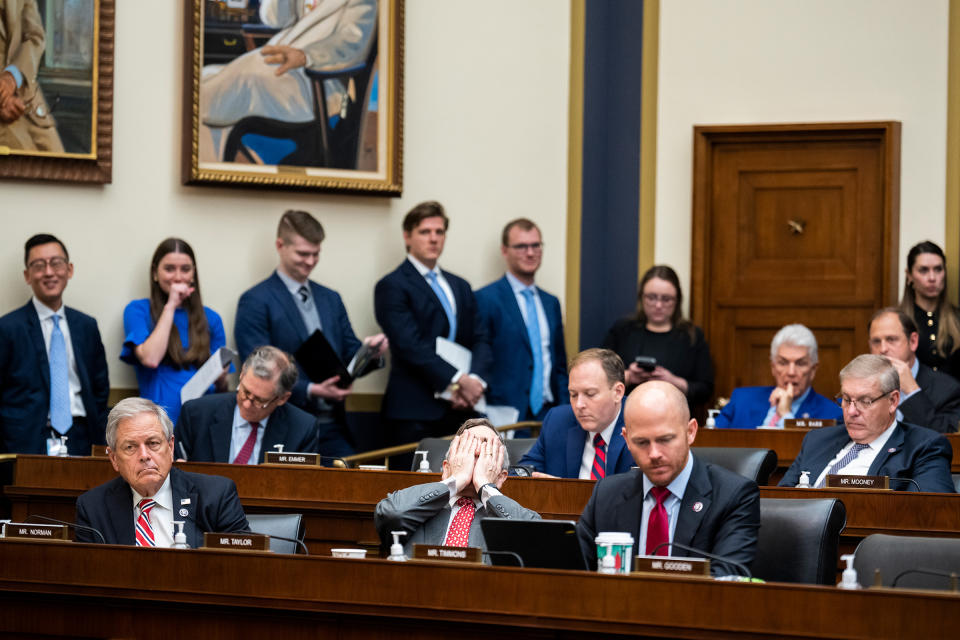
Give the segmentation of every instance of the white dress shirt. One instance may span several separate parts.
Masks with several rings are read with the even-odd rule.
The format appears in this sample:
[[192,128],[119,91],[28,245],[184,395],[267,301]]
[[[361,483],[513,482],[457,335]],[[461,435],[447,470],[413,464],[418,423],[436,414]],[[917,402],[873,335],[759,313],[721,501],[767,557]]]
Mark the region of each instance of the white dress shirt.
[[[149,518],[154,534],[155,546],[167,548],[171,547],[173,543],[173,523],[174,519],[172,491],[170,484],[170,477],[169,472],[160,488],[152,498],[157,504],[150,512]],[[139,513],[138,504],[144,497],[131,487],[133,498],[133,521],[132,525],[135,529]]]
[[59,325],[65,339],[68,362],[68,375],[71,415],[76,416],[87,416],[81,395],[81,386],[78,374],[76,360],[73,350],[71,336],[63,305],[56,311],[52,310],[41,302],[34,296],[32,300],[38,316],[46,350],[49,355],[50,342],[53,329],[53,315],[60,315]]
[[[456,503],[461,496],[456,492],[456,478],[451,476],[442,482],[447,485],[450,493],[449,504],[451,508],[451,513],[444,533],[443,542],[445,542],[451,526],[456,515],[460,508]],[[500,491],[487,485],[482,488],[479,499],[473,498],[475,509],[482,507],[486,507],[488,500],[493,496],[503,495]]]
[[[669,530],[669,542],[673,542],[676,525],[683,496],[691,474],[694,461],[693,452],[689,450],[687,463],[684,468],[678,475],[667,487],[671,494],[664,501],[664,508],[667,514]],[[649,516],[656,504],[656,499],[651,492],[653,484],[644,474],[643,481],[644,500],[642,504],[641,525],[636,554],[641,555],[646,555],[646,541]],[[667,554],[684,556],[686,552],[679,551],[675,554],[671,548]]]
[[[886,443],[899,422],[895,421],[877,437],[868,444],[868,448],[862,450],[856,458],[834,473],[838,475],[867,475],[870,468],[878,454],[883,450]],[[832,466],[842,459],[855,443],[851,440],[828,462],[819,476],[811,485],[815,487],[825,481],[825,477]]]
[[[596,451],[594,444],[594,433],[590,432],[584,432],[586,441],[584,447],[581,459],[581,464],[578,479],[590,479]],[[610,468],[609,461],[610,442],[620,414],[619,409],[613,421],[613,422],[600,432],[606,444],[606,451],[608,464],[605,464],[605,469]]]
[[528,286],[519,281],[513,274],[507,272],[506,277],[513,291],[525,324],[524,331],[526,331],[527,315],[527,307],[526,298],[523,291],[529,288],[533,291],[533,299],[537,310],[539,329],[541,341],[541,350],[543,378],[543,397],[544,403],[552,403],[554,399],[551,387],[552,360],[550,347],[551,341],[550,330],[545,311],[536,286],[532,285]]
[[[232,426],[231,446],[228,461],[232,462],[240,451],[250,434],[252,428],[250,424],[241,417],[238,405],[234,411]],[[249,465],[255,465],[259,463],[260,457],[261,447],[269,416],[259,422],[260,426],[257,435],[257,439],[253,450],[247,463]]]
[[446,296],[455,318],[457,314],[457,309],[456,300],[452,289],[447,281],[444,277],[438,265],[435,265],[433,269],[428,268],[410,254],[407,258],[430,287],[429,279],[427,277],[427,273],[432,272],[436,274],[438,284]]

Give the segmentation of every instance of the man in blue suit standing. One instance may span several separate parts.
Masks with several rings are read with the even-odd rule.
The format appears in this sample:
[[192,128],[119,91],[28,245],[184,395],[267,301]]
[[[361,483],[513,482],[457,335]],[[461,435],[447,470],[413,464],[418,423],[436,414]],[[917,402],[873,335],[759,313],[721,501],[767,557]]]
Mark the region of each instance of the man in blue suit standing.
[[24,278],[35,294],[26,305],[0,318],[0,451],[14,453],[55,454],[60,452],[60,436],[66,436],[68,453],[72,455],[90,455],[92,444],[104,444],[109,382],[104,349],[95,318],[63,305],[63,292],[74,272],[65,244],[52,235],[39,233],[26,241]]
[[576,355],[570,362],[569,391],[570,403],[553,408],[545,416],[538,439],[518,464],[534,467],[533,476],[589,479],[596,480],[618,473],[628,472],[635,462],[625,444],[622,431],[624,423],[622,404],[625,388],[623,361],[615,352],[605,349],[589,349]]
[[[320,330],[344,363],[349,363],[362,344],[354,332],[339,293],[309,280],[309,276],[318,263],[321,244],[325,237],[322,225],[308,212],[289,210],[282,215],[278,227],[276,245],[279,261],[276,271],[268,278],[244,293],[239,300],[235,323],[235,338],[241,358],[245,360],[256,347],[271,345],[293,354],[315,330]],[[301,366],[290,400],[293,405],[317,416],[321,427],[335,425],[341,436],[337,441],[330,440],[325,455],[346,456],[353,454],[346,428],[344,402],[352,388],[343,389],[337,386],[338,376],[318,381],[310,380]],[[377,344],[382,355],[388,345],[382,333],[364,339],[364,343]]]
[[[467,280],[439,268],[438,259],[442,253],[449,221],[441,204],[432,200],[416,205],[405,217],[402,226],[408,256],[400,266],[376,283],[374,299],[376,319],[391,342],[391,369],[383,401],[382,414],[388,430],[384,440],[391,444],[418,441],[424,437],[453,434],[463,422],[475,415],[473,408],[483,395],[489,378],[492,358],[489,342],[479,319],[476,300]],[[437,354],[437,338],[449,340],[473,352],[470,370],[459,370]],[[404,460],[397,460],[398,468],[409,468]]]
[[842,421],[843,413],[836,403],[814,391],[812,387],[818,364],[817,342],[813,332],[801,324],[791,324],[780,329],[771,342],[771,372],[776,382],[776,386],[743,387],[734,390],[729,400],[716,419],[716,427],[721,428],[755,428],[759,426],[783,428],[784,420],[796,418],[831,419]]
[[504,277],[478,290],[476,295],[481,321],[490,340],[492,351],[495,355],[486,398],[488,404],[512,406],[518,411],[518,420],[542,420],[547,411],[556,405],[568,402],[566,359],[560,303],[556,297],[535,286],[534,279],[542,261],[543,244],[539,228],[530,219],[520,218],[507,223],[502,233],[501,252],[508,268]]

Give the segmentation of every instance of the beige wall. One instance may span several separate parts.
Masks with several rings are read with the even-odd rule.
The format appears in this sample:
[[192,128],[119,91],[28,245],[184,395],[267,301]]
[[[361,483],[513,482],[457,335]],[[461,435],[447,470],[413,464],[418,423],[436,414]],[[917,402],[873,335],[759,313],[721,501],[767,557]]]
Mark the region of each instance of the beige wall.
[[[117,359],[123,338],[122,309],[130,299],[148,295],[148,260],[158,242],[169,234],[185,237],[197,252],[204,302],[222,315],[231,345],[236,301],[245,289],[268,275],[276,262],[272,242],[279,213],[290,207],[314,212],[328,230],[315,279],[341,292],[358,335],[375,332],[372,292],[376,280],[395,267],[404,256],[399,227],[404,213],[416,202],[434,198],[444,203],[453,222],[441,264],[479,286],[500,275],[499,232],[505,221],[524,214],[542,225],[547,247],[540,283],[550,291],[563,295],[566,204],[567,122],[570,2],[497,0],[481,3],[445,0],[416,0],[406,3],[406,34],[403,198],[393,199],[257,190],[182,186],[179,181],[183,7],[181,2],[117,2],[113,184],[100,187],[4,182],[0,210],[5,232],[0,244],[0,310],[22,306],[30,294],[22,279],[22,247],[26,237],[44,230],[65,240],[77,271],[65,295],[67,303],[93,315],[100,321],[113,387],[135,387],[132,368]],[[381,371],[357,383],[357,391],[381,391],[386,378]]]

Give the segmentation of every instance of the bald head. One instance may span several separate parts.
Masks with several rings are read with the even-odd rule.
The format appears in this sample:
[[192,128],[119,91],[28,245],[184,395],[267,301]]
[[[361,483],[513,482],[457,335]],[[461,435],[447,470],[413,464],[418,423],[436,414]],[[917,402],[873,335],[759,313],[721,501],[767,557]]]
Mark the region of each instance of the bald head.
[[651,381],[640,385],[629,396],[625,407],[623,435],[627,445],[636,463],[655,486],[667,486],[682,472],[688,460],[689,448],[696,436],[697,421],[690,418],[686,397],[672,384],[661,381]]

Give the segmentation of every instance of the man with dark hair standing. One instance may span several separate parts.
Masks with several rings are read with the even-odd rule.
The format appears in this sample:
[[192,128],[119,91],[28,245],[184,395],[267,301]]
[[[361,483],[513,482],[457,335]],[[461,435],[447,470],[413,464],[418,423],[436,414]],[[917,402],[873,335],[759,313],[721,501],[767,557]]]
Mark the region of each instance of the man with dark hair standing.
[[103,444],[109,392],[108,370],[98,325],[94,318],[63,305],[63,293],[73,274],[73,267],[64,244],[51,234],[38,234],[26,241],[24,278],[35,294],[26,305],[0,318],[0,451],[14,453],[55,454],[60,452],[60,436],[66,436],[68,453],[72,455],[90,455],[92,444]]
[[[268,278],[244,293],[239,300],[235,323],[235,338],[241,357],[245,359],[257,347],[271,345],[293,354],[315,330],[320,330],[344,364],[349,363],[362,344],[354,332],[339,293],[310,280],[309,276],[318,263],[321,245],[325,237],[322,225],[308,212],[289,210],[280,219],[275,243],[279,261],[276,271]],[[292,404],[317,416],[322,425],[335,425],[341,436],[336,443],[331,442],[330,455],[345,456],[353,453],[346,431],[344,401],[352,389],[337,387],[338,377],[315,381],[309,379],[302,367],[290,398]],[[382,333],[364,339],[365,343],[378,344],[381,355],[388,345]]]
[[508,222],[502,233],[501,252],[508,268],[502,278],[478,290],[476,296],[482,324],[489,337],[494,358],[486,398],[488,404],[513,406],[518,412],[518,420],[542,420],[547,411],[553,407],[567,402],[567,373],[561,309],[558,299],[534,285],[534,277],[542,262],[543,244],[539,227],[529,219],[521,218]]
[[[417,441],[424,437],[446,435],[454,432],[463,421],[474,415],[473,408],[483,395],[491,365],[491,349],[479,318],[475,297],[467,280],[440,269],[437,263],[442,252],[449,221],[439,202],[428,201],[418,204],[403,218],[403,237],[408,255],[400,266],[377,283],[374,297],[376,318],[390,341],[392,356],[390,375],[383,401],[382,414],[389,430],[387,438],[389,444]],[[437,355],[437,339],[442,337],[473,351],[470,371],[460,371]],[[439,398],[443,392],[449,392],[450,401]]]

